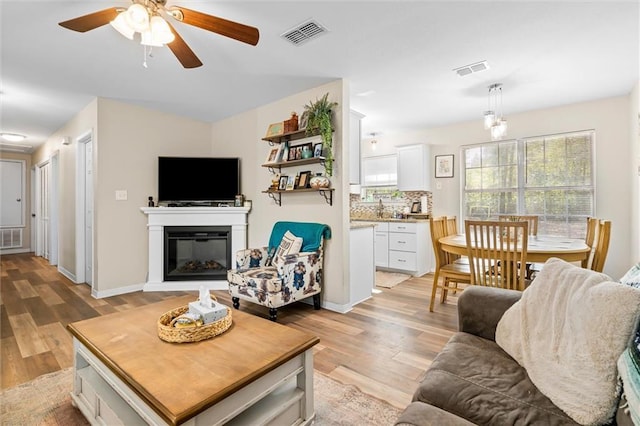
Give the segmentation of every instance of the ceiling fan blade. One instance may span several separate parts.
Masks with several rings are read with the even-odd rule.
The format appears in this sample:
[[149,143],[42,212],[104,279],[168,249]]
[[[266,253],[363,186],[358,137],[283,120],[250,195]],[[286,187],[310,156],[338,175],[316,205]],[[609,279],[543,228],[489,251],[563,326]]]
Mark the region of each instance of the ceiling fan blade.
[[182,38],[171,24],[168,24],[173,33],[175,38],[172,42],[167,44],[167,45],[179,61],[183,66],[185,68],[196,68],[202,66],[203,64]]
[[172,10],[180,11],[183,14],[182,19],[176,18],[187,24],[194,26],[234,39],[254,46],[257,45],[259,38],[259,31],[257,28],[238,23],[181,7],[173,7]]
[[60,26],[72,30],[80,32],[85,32],[107,24],[111,21],[115,19],[119,12],[116,8],[111,8],[99,11],[59,23]]

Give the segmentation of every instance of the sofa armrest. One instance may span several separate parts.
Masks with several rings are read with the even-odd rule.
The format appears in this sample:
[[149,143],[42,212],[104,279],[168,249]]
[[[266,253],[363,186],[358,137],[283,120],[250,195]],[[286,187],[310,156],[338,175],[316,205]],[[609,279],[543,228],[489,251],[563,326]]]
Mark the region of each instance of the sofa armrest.
[[497,325],[506,310],[521,298],[522,292],[514,290],[477,286],[467,286],[458,299],[458,309],[459,327],[460,331],[476,335],[491,340],[495,340],[495,333]]

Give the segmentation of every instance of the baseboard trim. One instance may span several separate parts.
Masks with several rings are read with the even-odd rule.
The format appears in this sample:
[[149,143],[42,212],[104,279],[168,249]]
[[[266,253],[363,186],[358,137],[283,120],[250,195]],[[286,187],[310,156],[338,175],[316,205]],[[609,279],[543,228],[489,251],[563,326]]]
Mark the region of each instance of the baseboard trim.
[[59,273],[60,273],[73,282],[77,284],[79,284],[77,281],[76,275],[63,267],[59,265],[58,265],[57,269]]
[[143,290],[144,284],[136,284],[124,287],[120,287],[113,289],[109,289],[102,291],[97,291],[94,289],[92,289],[92,297],[99,299],[107,297],[115,296],[123,294],[131,293]]
[[13,249],[0,249],[0,255],[18,254],[31,252],[30,248],[17,248]]

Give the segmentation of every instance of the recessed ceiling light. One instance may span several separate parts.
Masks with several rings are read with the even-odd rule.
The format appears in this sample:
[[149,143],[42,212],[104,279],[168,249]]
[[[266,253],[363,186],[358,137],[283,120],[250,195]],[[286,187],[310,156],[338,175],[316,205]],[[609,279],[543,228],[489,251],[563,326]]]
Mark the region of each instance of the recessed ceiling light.
[[27,138],[25,137],[27,136],[23,135],[14,133],[0,133],[0,137],[4,140],[10,142],[19,142]]

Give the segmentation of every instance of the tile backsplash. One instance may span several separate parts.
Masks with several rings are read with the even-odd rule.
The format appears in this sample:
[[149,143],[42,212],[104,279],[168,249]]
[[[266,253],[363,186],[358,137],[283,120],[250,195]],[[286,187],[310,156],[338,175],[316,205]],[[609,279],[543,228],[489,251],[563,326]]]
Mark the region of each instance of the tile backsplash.
[[[401,194],[403,195],[396,200],[387,202],[383,202],[383,217],[389,218],[393,216],[394,211],[402,213],[407,207],[409,210],[414,202],[420,202],[422,196],[427,196],[427,212],[422,212],[430,215],[432,210],[432,193],[428,191],[408,191]],[[355,219],[364,218],[373,218],[377,217],[379,204],[376,202],[362,202],[359,194],[350,194],[350,216]]]

